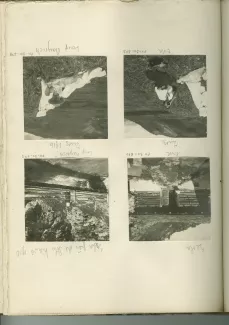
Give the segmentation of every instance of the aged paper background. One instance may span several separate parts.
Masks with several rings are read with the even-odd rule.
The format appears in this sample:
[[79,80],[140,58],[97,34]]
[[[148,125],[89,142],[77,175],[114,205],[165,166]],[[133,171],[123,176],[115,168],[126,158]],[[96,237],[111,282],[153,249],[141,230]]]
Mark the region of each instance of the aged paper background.
[[[8,154],[7,158],[8,196],[7,206],[8,246],[8,278],[4,312],[11,314],[81,314],[131,313],[209,312],[222,310],[222,272],[220,164],[220,9],[218,1],[170,1],[142,1],[130,4],[118,2],[46,3],[8,4],[6,11],[6,69],[7,91],[6,97],[7,109],[7,138]],[[92,151],[94,157],[109,157],[110,241],[102,244],[103,250],[100,254],[89,251],[85,253],[57,256],[52,254],[48,258],[41,254],[30,255],[31,249],[40,248],[67,247],[70,243],[25,243],[24,218],[24,166],[23,155],[29,156],[43,153],[47,158],[60,157],[60,150],[50,149],[50,141],[24,141],[22,56],[9,56],[10,52],[35,52],[36,47],[46,47],[49,39],[54,46],[64,48],[66,43],[79,46],[79,52],[67,53],[63,50],[60,55],[105,55],[108,60],[108,123],[109,140],[80,140],[81,147]],[[159,54],[159,49],[170,49],[171,54],[206,54],[208,74],[208,139],[179,139],[179,156],[211,157],[212,224],[212,240],[201,244],[205,252],[196,251],[192,254],[187,248],[190,243],[184,242],[128,242],[128,206],[126,153],[151,151],[153,157],[165,156],[168,149],[160,139],[136,140],[124,140],[123,69],[123,50],[147,49],[147,54]],[[23,249],[27,251],[26,255],[17,256]]]

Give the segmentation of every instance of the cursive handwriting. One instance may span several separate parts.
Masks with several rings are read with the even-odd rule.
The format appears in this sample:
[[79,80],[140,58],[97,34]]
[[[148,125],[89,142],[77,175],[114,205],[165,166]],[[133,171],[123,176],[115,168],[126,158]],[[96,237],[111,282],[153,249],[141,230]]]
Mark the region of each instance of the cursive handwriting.
[[169,157],[177,157],[181,154],[179,153],[181,152],[170,151],[166,152],[166,155]]
[[158,49],[158,52],[161,54],[171,54],[171,52],[169,48],[165,48],[167,49]]
[[103,252],[103,248],[101,243],[95,242],[87,243],[89,242],[84,242],[77,244],[73,244],[65,246],[59,246],[61,245],[56,246],[41,248],[42,247],[32,248],[27,248],[23,245],[20,249],[16,250],[16,256],[19,258],[24,257],[37,256],[41,256],[45,258],[48,258],[53,256],[56,257],[68,256],[70,255],[91,252],[97,253],[98,252]]
[[49,54],[58,56],[63,52],[79,52],[80,48],[79,49],[79,45],[69,44],[64,44],[61,46],[56,46],[52,45],[51,40],[48,40],[47,44],[43,47],[35,47],[35,50],[33,51],[11,51],[9,52],[9,56],[15,57],[16,56],[40,56]]
[[[49,143],[49,147],[53,149],[57,150],[57,152],[58,156],[63,157],[69,157],[92,156],[92,151],[85,148],[81,146],[82,145],[78,142],[72,141],[66,140],[68,141],[60,141],[62,142],[57,141],[53,141]],[[59,151],[59,150],[63,150],[64,151]]]
[[189,245],[185,248],[192,254],[194,254],[196,252],[202,252],[202,253],[204,252],[204,248],[202,244],[197,244],[195,245]]
[[175,148],[178,147],[178,142],[175,140],[162,140],[162,143],[166,146],[171,146]]
[[92,151],[88,150],[87,150],[83,148],[79,151],[73,151],[72,149],[68,151],[58,153],[60,154],[60,157],[81,157],[79,156],[86,157],[84,156],[88,157],[91,157],[92,155]]
[[74,50],[74,51],[78,51],[79,53],[79,46],[65,44],[65,51]]
[[39,56],[40,55],[44,53],[50,53],[54,54],[59,55],[61,50],[60,47],[54,47],[50,45],[51,41],[49,40],[46,47],[36,47],[36,52]]
[[60,149],[66,147],[74,148],[77,149],[81,149],[80,143],[79,142],[63,141],[62,142],[58,141],[53,141],[49,143],[49,146],[53,149]]

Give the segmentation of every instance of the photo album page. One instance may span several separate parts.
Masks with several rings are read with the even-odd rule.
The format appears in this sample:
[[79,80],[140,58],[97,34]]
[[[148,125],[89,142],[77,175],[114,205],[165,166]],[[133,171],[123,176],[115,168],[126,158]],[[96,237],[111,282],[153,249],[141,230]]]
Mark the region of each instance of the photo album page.
[[223,311],[221,177],[221,52],[220,36],[221,30],[220,3],[216,1],[187,0],[141,1],[129,3],[115,1],[107,1],[20,3],[10,3],[5,6],[5,67],[4,71],[5,165],[7,198],[4,207],[4,314],[14,315],[89,314],[218,312]]

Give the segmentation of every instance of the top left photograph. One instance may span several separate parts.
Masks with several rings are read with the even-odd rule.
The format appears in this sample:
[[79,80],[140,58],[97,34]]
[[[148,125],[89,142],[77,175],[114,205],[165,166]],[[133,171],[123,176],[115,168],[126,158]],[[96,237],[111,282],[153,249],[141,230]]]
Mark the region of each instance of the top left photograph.
[[60,140],[63,139],[108,139],[107,70],[107,58],[104,56],[60,56],[56,57],[48,56],[40,57],[23,57],[23,93],[24,115],[24,140],[31,140],[54,139]]

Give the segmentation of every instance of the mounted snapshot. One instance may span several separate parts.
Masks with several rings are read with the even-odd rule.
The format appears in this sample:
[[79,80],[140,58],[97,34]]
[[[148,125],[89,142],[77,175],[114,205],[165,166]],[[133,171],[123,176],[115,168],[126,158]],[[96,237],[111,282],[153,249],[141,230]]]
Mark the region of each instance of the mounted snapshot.
[[145,55],[126,55],[124,58],[124,101],[125,135],[126,138],[163,138],[167,137],[178,138],[203,138],[207,136],[207,80],[206,55],[169,55],[165,56]]
[[132,241],[153,241],[176,240],[207,240],[211,238],[211,232],[210,228],[211,218],[210,172],[210,163],[209,158],[201,157],[182,157],[178,158],[154,158],[128,159],[128,181],[129,203],[129,239]]
[[24,161],[25,171],[25,235],[26,241],[86,241],[109,241],[109,235],[108,174],[108,159],[69,159],[27,159]]
[[24,137],[26,140],[47,139],[106,139],[108,136],[107,109],[107,61],[106,57],[100,56],[53,56],[40,57],[23,57],[23,81],[24,103]]

